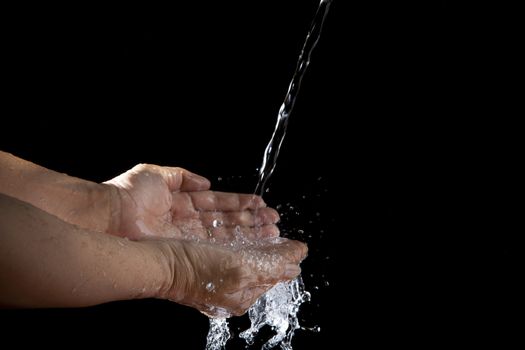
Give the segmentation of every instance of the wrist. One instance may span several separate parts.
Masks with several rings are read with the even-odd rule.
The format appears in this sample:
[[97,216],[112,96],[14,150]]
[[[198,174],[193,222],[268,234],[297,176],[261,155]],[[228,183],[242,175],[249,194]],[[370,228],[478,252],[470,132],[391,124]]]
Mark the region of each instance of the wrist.
[[169,243],[162,240],[144,240],[137,243],[143,246],[148,255],[152,260],[155,267],[155,273],[153,273],[149,276],[151,279],[149,283],[151,287],[146,290],[142,296],[145,298],[171,299],[170,297],[177,283],[176,270],[181,268],[176,261],[177,257],[172,246],[173,244],[177,244],[180,242]]
[[68,222],[87,229],[105,233],[109,232],[114,221],[113,216],[115,216],[115,207],[118,202],[113,199],[115,195],[109,186],[86,181],[72,183],[73,190],[69,190],[69,195],[65,193],[68,198],[63,201],[68,203],[68,205],[57,210],[57,216]]

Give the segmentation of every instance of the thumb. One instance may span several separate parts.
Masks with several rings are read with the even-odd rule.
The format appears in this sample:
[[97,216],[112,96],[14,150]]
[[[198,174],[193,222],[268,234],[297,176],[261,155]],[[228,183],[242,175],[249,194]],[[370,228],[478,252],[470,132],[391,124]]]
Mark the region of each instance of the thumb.
[[199,191],[208,190],[210,187],[210,181],[202,176],[195,174],[185,169],[178,167],[162,167],[161,173],[164,179],[168,185],[169,191]]

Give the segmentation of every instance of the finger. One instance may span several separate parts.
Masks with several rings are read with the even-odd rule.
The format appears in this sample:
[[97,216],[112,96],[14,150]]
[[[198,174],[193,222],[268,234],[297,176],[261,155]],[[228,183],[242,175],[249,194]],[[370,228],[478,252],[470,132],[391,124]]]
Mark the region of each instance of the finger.
[[285,267],[282,277],[285,280],[290,280],[296,278],[301,273],[301,269],[298,265],[292,264],[287,264]]
[[266,205],[260,196],[258,196],[251,194],[245,194],[211,191],[203,191],[199,192],[190,192],[189,195],[191,196],[195,209],[207,211],[240,211],[265,207]]
[[288,259],[290,263],[299,264],[307,256],[308,248],[306,244],[302,242],[294,240],[290,240],[286,239],[286,240],[279,244],[281,253]]
[[216,211],[201,211],[199,214],[204,226],[208,227],[233,226],[257,226],[277,223],[279,220],[279,215],[276,210],[269,208],[262,208],[255,211],[249,210],[228,212]]
[[291,264],[298,264],[306,257],[308,250],[307,245],[299,241],[282,238],[277,238],[278,241],[272,240],[268,241],[266,245],[262,244],[259,244],[259,249],[264,252],[271,257],[274,256],[273,260],[280,257],[284,259],[284,263]]
[[204,191],[209,189],[211,185],[209,180],[201,176],[179,167],[161,167],[161,173],[164,179],[168,185],[169,191]]
[[252,241],[261,239],[266,238],[279,237],[279,230],[277,226],[272,224],[267,225],[263,225],[258,227],[228,227],[208,228],[209,238],[214,238],[220,241],[228,241],[243,240]]

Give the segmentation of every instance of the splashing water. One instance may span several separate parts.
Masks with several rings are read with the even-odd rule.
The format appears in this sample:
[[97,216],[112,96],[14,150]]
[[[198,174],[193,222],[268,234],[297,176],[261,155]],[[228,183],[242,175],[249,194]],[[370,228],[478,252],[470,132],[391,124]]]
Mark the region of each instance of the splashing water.
[[[251,346],[259,331],[267,324],[277,333],[265,343],[262,350],[268,350],[280,344],[281,350],[292,350],[291,342],[296,329],[300,328],[297,313],[301,304],[310,299],[310,294],[305,291],[301,276],[292,281],[278,284],[259,299],[248,311],[251,323],[251,327],[239,335]],[[310,61],[311,55],[319,39],[326,16],[332,0],[321,0],[305,42],[300,54],[296,68],[284,100],[279,110],[276,126],[264,153],[262,164],[259,171],[258,181],[254,193],[261,196],[265,193],[268,181],[275,168],[277,160],[287,129],[289,117],[292,111],[304,76]],[[230,337],[230,333],[226,319],[210,319],[210,329],[208,334],[206,350],[219,350],[224,349],[226,343]]]
[[228,323],[226,318],[209,318],[210,325],[209,332],[208,331],[206,350],[220,350],[224,349],[227,342],[230,339],[231,335],[229,330]]
[[277,333],[265,343],[261,350],[270,349],[278,345],[284,350],[292,350],[291,340],[296,329],[300,328],[298,320],[297,314],[302,303],[310,300],[310,293],[305,291],[301,276],[296,279],[289,282],[280,283],[266,293],[264,298],[260,298],[249,310],[249,316],[251,323],[251,327],[239,335],[249,344],[253,344],[254,338],[265,325],[269,326]]

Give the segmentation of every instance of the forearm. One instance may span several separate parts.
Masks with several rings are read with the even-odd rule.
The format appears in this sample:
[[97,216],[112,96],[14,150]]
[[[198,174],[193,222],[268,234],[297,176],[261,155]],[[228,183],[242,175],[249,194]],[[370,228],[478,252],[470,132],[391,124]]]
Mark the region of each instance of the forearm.
[[150,242],[133,242],[121,238],[85,230],[66,223],[51,215],[26,203],[4,195],[0,195],[0,304],[4,306],[17,307],[83,307],[118,300],[163,296],[165,289],[169,287],[171,273],[169,260],[157,244]]
[[118,208],[112,208],[112,198],[115,194],[111,186],[96,183],[77,178],[53,171],[16,157],[8,153],[0,151],[0,192],[7,195],[29,203],[70,223],[97,231],[104,232],[110,231],[110,221]]

